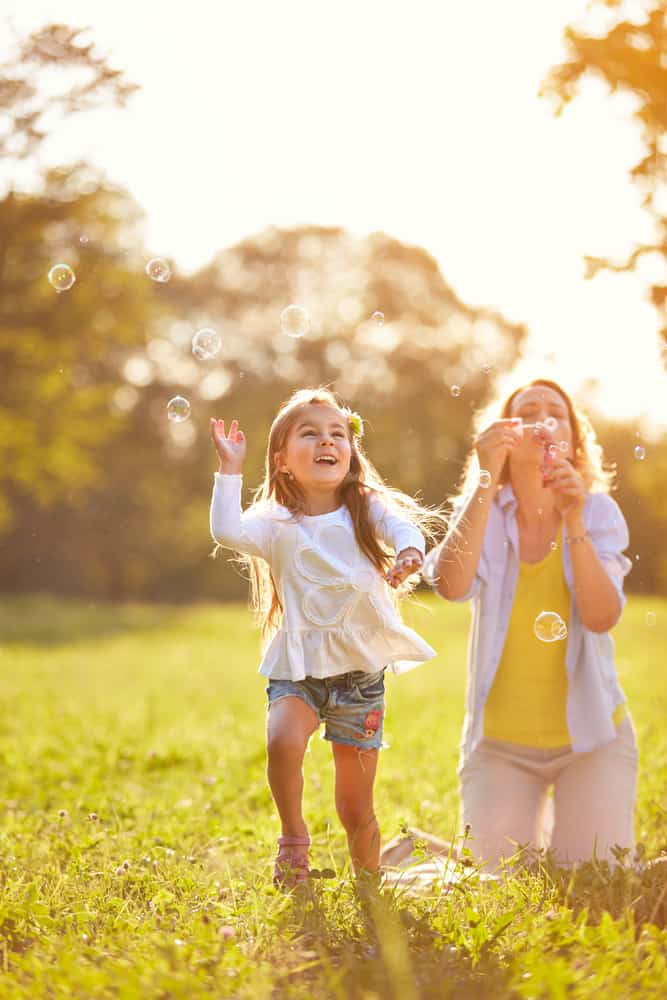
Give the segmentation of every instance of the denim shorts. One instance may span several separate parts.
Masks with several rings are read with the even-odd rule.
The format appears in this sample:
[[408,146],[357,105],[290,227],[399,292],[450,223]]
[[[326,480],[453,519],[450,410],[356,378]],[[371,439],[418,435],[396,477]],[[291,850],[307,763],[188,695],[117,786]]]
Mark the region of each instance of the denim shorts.
[[360,749],[379,749],[382,744],[384,713],[384,669],[374,673],[355,671],[324,678],[306,678],[300,681],[285,679],[270,679],[267,689],[269,706],[282,698],[290,696],[298,697],[311,707],[320,721],[325,723],[324,739],[336,743],[354,746]]

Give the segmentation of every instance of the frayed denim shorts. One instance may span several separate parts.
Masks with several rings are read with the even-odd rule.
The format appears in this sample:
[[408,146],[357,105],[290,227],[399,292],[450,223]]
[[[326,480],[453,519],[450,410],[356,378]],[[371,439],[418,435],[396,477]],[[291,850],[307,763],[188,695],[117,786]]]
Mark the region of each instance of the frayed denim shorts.
[[290,696],[299,698],[311,707],[320,721],[325,723],[324,739],[336,743],[354,746],[360,749],[378,749],[382,746],[383,724],[385,711],[384,698],[384,670],[372,673],[354,671],[331,677],[319,678],[308,677],[300,681],[285,679],[270,679],[267,689],[269,707],[280,699]]

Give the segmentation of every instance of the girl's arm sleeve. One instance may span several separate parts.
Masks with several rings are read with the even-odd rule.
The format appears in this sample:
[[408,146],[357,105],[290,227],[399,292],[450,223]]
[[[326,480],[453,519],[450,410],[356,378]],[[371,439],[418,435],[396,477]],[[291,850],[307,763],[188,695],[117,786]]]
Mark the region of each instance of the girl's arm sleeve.
[[420,530],[408,520],[391,510],[377,494],[373,494],[369,503],[369,510],[371,522],[378,537],[394,550],[397,555],[407,548],[414,548],[425,554],[425,540]]
[[625,605],[625,596],[623,592],[624,578],[632,567],[632,561],[622,552],[629,546],[629,532],[624,516],[615,501],[608,494],[594,494],[594,504],[592,508],[591,524],[588,530],[597,555],[605,570],[617,589],[623,606]]
[[215,473],[214,483],[210,511],[210,528],[213,539],[223,546],[251,556],[259,556],[269,561],[271,540],[275,524],[267,514],[251,509],[242,513],[241,506],[242,476]]

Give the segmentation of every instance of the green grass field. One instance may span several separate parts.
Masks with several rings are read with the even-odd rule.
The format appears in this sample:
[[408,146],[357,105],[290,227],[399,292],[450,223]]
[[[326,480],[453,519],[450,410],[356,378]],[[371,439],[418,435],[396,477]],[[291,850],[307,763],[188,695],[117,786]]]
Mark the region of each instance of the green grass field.
[[[372,906],[359,902],[347,865],[344,837],[334,814],[330,746],[315,737],[306,758],[306,809],[313,839],[312,866],[334,868],[336,878],[312,882],[299,898],[277,893],[271,886],[271,861],[279,828],[264,776],[264,681],[257,675],[258,639],[247,610],[240,606],[182,608],[89,605],[43,598],[5,599],[0,606],[0,756],[3,776],[0,875],[0,997],[165,998],[270,997],[421,1000],[434,997],[568,997],[642,998],[667,996],[667,864],[641,869],[586,866],[571,879],[546,870],[527,871],[498,884],[483,883],[472,868],[459,888],[440,887],[422,898],[391,890]],[[448,839],[457,832],[456,762],[463,707],[468,609],[420,596],[404,615],[440,652],[437,659],[400,678],[388,678],[388,713],[377,787],[377,810],[385,840],[409,823]],[[636,832],[649,859],[667,850],[667,600],[634,598],[616,632],[618,669],[630,703],[642,751]]]

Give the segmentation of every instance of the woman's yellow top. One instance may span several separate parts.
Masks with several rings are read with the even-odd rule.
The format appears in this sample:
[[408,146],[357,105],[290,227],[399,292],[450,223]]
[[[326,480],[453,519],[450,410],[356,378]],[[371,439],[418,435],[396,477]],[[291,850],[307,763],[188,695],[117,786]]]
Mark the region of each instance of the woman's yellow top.
[[[538,639],[534,630],[535,619],[544,611],[556,612],[567,626],[570,612],[570,593],[563,573],[560,535],[556,547],[541,562],[533,564],[521,562],[512,610],[503,652],[484,710],[484,737],[540,748],[562,747],[570,744],[566,715],[567,689],[566,654],[566,639],[548,642]],[[613,720],[617,726],[625,714],[626,706],[621,705],[614,711]]]

